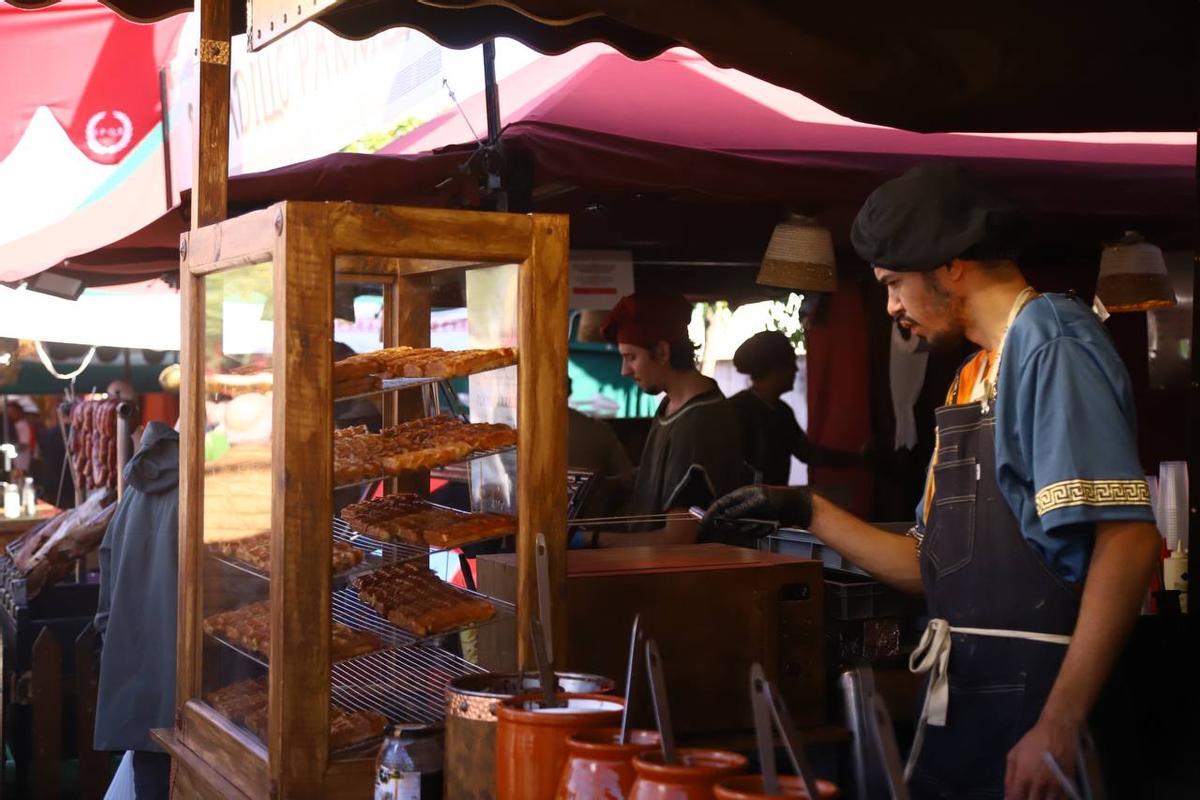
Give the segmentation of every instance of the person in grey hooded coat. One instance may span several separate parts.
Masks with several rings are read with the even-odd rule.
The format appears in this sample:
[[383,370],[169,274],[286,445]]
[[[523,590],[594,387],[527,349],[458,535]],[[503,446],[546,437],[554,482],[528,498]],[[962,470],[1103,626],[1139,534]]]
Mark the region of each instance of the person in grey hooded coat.
[[173,727],[175,714],[179,437],[172,427],[153,421],[146,428],[136,453],[125,467],[126,490],[100,548],[101,586],[95,625],[103,637],[94,742],[96,751],[133,751],[134,779],[138,800],[169,796],[169,759],[150,737],[150,729]]

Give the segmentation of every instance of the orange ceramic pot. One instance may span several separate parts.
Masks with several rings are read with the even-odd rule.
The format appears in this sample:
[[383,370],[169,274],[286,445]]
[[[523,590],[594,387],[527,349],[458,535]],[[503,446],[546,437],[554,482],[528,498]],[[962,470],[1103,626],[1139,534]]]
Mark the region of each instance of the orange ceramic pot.
[[[779,776],[780,793],[767,795],[764,791],[762,775],[750,775],[723,779],[715,785],[715,800],[786,800],[790,798],[809,798],[801,780],[794,776]],[[839,788],[831,782],[818,779],[816,782],[819,800],[834,800],[840,796]]]
[[632,763],[634,756],[658,747],[660,737],[656,731],[630,730],[627,743],[623,745],[617,743],[620,732],[619,728],[603,728],[580,731],[567,739],[567,759],[558,788],[556,800],[626,800],[636,776]]
[[678,751],[681,764],[668,766],[664,764],[661,752],[657,751],[648,752],[635,757],[634,766],[637,776],[630,793],[630,800],[714,800],[714,783],[745,771],[748,759],[738,754],[724,751],[683,748]]
[[563,708],[543,709],[540,705],[541,694],[527,694],[503,700],[497,710],[496,753],[496,800],[550,800],[554,797],[567,757],[566,741],[570,735],[582,730],[609,727],[619,724],[623,700],[611,696],[588,694],[566,694],[558,696],[568,704]]

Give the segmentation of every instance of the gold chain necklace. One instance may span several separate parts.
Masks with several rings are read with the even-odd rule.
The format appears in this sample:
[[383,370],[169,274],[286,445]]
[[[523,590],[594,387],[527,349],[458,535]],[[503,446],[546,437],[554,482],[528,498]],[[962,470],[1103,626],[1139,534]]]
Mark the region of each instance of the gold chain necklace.
[[984,414],[988,414],[997,395],[998,377],[1001,358],[1010,328],[1018,315],[1028,302],[1034,299],[1039,294],[1030,286],[1026,286],[1016,297],[1008,316],[1002,335],[1001,342],[996,351],[994,359],[989,359],[983,382],[984,390],[980,408]]

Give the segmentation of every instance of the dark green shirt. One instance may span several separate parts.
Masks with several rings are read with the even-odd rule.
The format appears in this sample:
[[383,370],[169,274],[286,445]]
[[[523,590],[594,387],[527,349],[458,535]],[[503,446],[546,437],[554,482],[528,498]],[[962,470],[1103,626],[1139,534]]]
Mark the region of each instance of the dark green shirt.
[[770,485],[788,485],[792,455],[807,461],[809,441],[800,427],[790,406],[781,401],[769,403],[747,388],[729,399],[737,414],[746,460],[760,476],[760,482]]
[[[655,415],[645,444],[627,509],[630,514],[660,514],[670,509],[706,504],[745,483],[749,476],[744,466],[739,428],[733,406],[714,384],[712,389],[693,398],[672,415],[666,413],[669,400],[663,399]],[[659,523],[636,526],[642,530],[662,527]]]
[[747,388],[729,399],[737,415],[745,459],[751,469],[758,473],[760,482],[769,485],[788,485],[793,455],[807,464],[838,467],[863,465],[863,455],[834,450],[813,444],[799,425],[792,408],[782,401],[769,403]]

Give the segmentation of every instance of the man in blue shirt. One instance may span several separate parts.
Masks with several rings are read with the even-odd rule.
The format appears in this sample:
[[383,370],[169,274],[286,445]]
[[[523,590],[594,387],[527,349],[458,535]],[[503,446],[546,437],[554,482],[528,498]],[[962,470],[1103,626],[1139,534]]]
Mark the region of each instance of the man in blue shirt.
[[1028,285],[1014,260],[1018,244],[1016,215],[1008,204],[971,180],[954,164],[920,166],[875,190],[855,219],[851,241],[887,289],[889,316],[933,345],[965,337],[982,348],[960,370],[937,417],[937,442],[911,536],[901,538],[875,528],[801,487],[746,487],[714,503],[708,517],[769,517],[807,527],[848,558],[891,585],[925,595],[932,620],[909,666],[932,674],[907,774],[914,798],[1003,797],[1013,799],[1064,797],[1046,754],[1070,777],[1075,771],[1078,741],[1088,714],[1140,609],[1161,546],[1137,452],[1129,377],[1102,327],[1081,301],[1065,295],[1039,295]]

